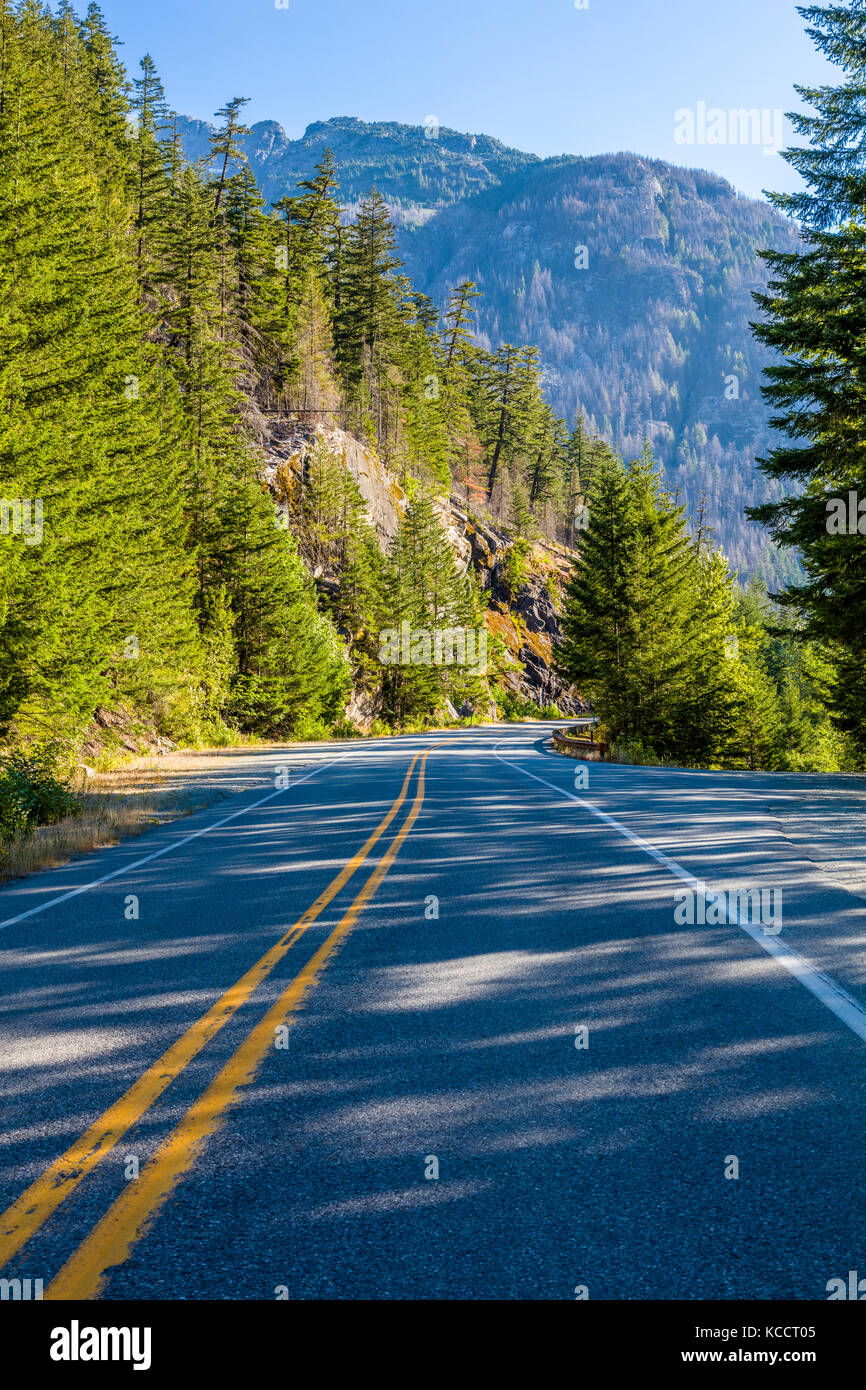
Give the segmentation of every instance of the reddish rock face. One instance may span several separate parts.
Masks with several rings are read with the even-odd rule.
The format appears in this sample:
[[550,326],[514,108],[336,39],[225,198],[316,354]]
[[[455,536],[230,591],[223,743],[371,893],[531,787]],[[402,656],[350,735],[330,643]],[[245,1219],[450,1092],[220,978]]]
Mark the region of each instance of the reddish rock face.
[[471,516],[459,501],[453,497],[448,505],[453,527],[460,538],[459,554],[465,549],[483,589],[489,593],[488,628],[501,639],[521,670],[508,673],[505,678],[515,695],[540,705],[556,704],[563,714],[580,715],[590,708],[575,689],[563,681],[555,669],[556,649],[562,637],[556,606],[572,560],[571,551],[545,542],[537,542],[530,553],[525,580],[513,592],[507,576],[505,558],[514,540],[494,524]]
[[[577,691],[564,682],[556,671],[556,649],[561,639],[557,607],[574,554],[563,547],[543,541],[534,543],[524,565],[525,576],[513,589],[507,557],[515,544],[512,536],[494,522],[471,513],[459,496],[443,497],[435,504],[457,563],[464,571],[472,569],[488,599],[487,625],[491,633],[501,638],[519,668],[506,674],[505,681],[516,697],[543,706],[555,704],[564,715],[580,715],[589,709]],[[389,548],[407,504],[406,494],[374,452],[343,430],[322,424],[263,417],[261,435],[263,459],[262,478],[279,503],[287,503],[291,511],[303,486],[305,471],[315,447],[323,445],[340,461],[357,484],[383,551]],[[352,698],[346,717],[366,732],[380,712],[371,693],[359,689]],[[300,551],[321,591],[334,595],[340,578],[305,547],[303,534],[299,534]]]

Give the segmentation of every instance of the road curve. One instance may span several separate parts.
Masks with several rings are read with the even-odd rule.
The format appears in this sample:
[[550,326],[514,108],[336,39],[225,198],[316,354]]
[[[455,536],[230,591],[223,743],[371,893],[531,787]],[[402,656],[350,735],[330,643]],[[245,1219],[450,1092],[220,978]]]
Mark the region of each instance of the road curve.
[[[780,833],[778,806],[801,793],[798,778],[589,765],[585,775],[549,748],[550,726],[532,724],[248,754],[261,786],[150,834],[0,890],[0,1109],[0,1275],[43,1280],[47,1298],[188,1299],[826,1299],[828,1281],[866,1267],[862,1143],[866,1104],[866,899],[827,878]],[[676,919],[683,891],[698,887],[782,890],[782,928]]]

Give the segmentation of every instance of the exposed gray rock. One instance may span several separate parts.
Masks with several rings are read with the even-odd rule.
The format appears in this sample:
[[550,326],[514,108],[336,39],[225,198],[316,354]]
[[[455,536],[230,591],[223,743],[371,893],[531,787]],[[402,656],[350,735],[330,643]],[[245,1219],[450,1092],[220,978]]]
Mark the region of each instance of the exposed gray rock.
[[[507,674],[507,683],[517,697],[541,705],[556,704],[564,715],[584,714],[589,706],[555,672],[555,650],[562,638],[554,596],[559,595],[574,555],[562,547],[542,540],[534,544],[528,577],[513,594],[507,577],[506,556],[515,541],[502,526],[471,514],[459,498],[440,499],[436,508],[460,568],[474,571],[490,606],[487,619],[491,631],[502,639],[520,669]],[[262,479],[278,494],[287,471],[302,487],[307,463],[318,442],[326,446],[337,456],[357,483],[383,550],[389,549],[408,503],[405,493],[372,450],[341,429],[269,417],[262,447]],[[366,732],[381,710],[368,707],[369,693],[356,691],[346,716]],[[316,566],[312,573],[320,590],[336,598],[340,579]]]
[[342,429],[283,420],[270,419],[269,433],[262,447],[264,458],[262,476],[267,485],[272,485],[280,471],[288,467],[297,478],[303,482],[305,467],[316,445],[323,444],[339,459],[356,482],[367,507],[369,518],[384,549],[388,547],[396,534],[407,505],[406,494],[388,472],[375,453]]
[[382,707],[381,694],[373,694],[369,691],[361,687],[354,689],[346,707],[346,718],[364,733],[369,732],[376,719],[380,716]]
[[453,530],[458,534],[457,551],[462,555],[467,548],[470,562],[490,602],[489,626],[505,643],[521,670],[508,673],[504,679],[517,697],[541,705],[555,704],[564,715],[584,714],[589,707],[576,690],[565,683],[555,670],[555,649],[563,638],[551,588],[559,595],[573,558],[563,547],[540,541],[533,548],[533,565],[525,583],[512,593],[504,563],[506,554],[514,539],[492,522],[472,515],[458,499],[452,498],[448,508]]

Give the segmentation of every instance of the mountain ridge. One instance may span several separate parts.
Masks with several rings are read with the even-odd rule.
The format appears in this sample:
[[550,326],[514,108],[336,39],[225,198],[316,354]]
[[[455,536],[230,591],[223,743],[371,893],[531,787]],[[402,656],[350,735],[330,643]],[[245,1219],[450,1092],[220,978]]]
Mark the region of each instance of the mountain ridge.
[[[480,132],[464,132],[450,127],[436,126],[436,134],[427,135],[427,126],[394,121],[369,122],[354,116],[335,116],[308,123],[301,136],[290,137],[281,122],[271,119],[254,122],[249,128],[249,135],[240,141],[251,164],[260,165],[291,150],[333,149],[336,157],[340,134],[372,135],[376,138],[399,137],[402,144],[423,140],[430,149],[445,149],[452,153],[460,153],[464,144],[478,162],[484,153],[499,153],[516,167],[550,168],[565,165],[620,159],[633,160],[705,177],[738,200],[770,206],[766,201],[741,192],[724,176],[703,166],[678,165],[633,151],[612,151],[594,155],[584,155],[564,150],[558,154],[543,156],[508,145],[496,137]],[[218,129],[212,122],[177,114],[176,123],[188,158],[197,160],[209,154],[208,137]],[[262,151],[259,143],[268,135],[272,136],[270,149]]]
[[[592,429],[627,456],[635,456],[649,438],[673,489],[695,517],[700,511],[742,574],[759,574],[772,585],[796,571],[794,556],[777,554],[763,530],[745,520],[744,508],[772,498],[774,485],[756,471],[755,463],[775,442],[760,389],[764,368],[774,359],[753,337],[748,323],[759,316],[751,295],[767,288],[767,270],[758,253],[764,248],[794,249],[799,233],[770,203],[741,195],[722,175],[629,153],[538,157],[506,146],[491,136],[346,117],[310,122],[300,140],[291,140],[277,121],[256,122],[243,142],[265,199],[274,202],[310,174],[329,147],[338,167],[341,202],[348,216],[375,184],[392,209],[400,253],[415,287],[442,308],[454,283],[469,277],[480,285],[477,339],[487,348],[506,341],[539,345],[549,401],[569,422],[582,409]],[[209,125],[177,118],[187,158],[207,157]]]

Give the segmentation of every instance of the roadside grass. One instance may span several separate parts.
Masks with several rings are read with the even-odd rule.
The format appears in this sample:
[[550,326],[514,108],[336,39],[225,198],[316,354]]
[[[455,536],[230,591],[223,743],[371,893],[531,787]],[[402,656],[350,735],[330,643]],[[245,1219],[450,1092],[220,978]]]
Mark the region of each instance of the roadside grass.
[[[157,761],[152,757],[130,757],[124,766],[87,775],[83,770],[77,773],[71,785],[81,810],[79,815],[67,817],[54,824],[37,827],[30,835],[0,842],[0,883],[65,864],[76,855],[111,846],[151,828],[191,814],[243,787],[237,783],[222,787],[216,780],[191,785],[188,773],[217,773],[225,767],[226,756],[242,751],[238,749],[209,749],[167,755]],[[257,785],[256,779],[250,779],[249,786]]]
[[[35,829],[28,835],[0,841],[0,884],[63,865],[79,855],[118,844],[149,829],[192,814],[233,793],[259,785],[261,777],[218,779],[232,757],[254,748],[267,747],[267,740],[245,739],[234,744],[183,750],[161,756],[131,754],[117,749],[104,751],[94,767],[80,766],[70,783],[81,813]],[[421,724],[415,732],[433,733],[451,728],[471,728],[485,723],[478,715],[434,728]],[[381,731],[375,727],[366,737],[396,736],[397,732],[382,724]],[[328,738],[347,742],[349,736],[341,729]],[[296,749],[320,740],[292,740]]]

